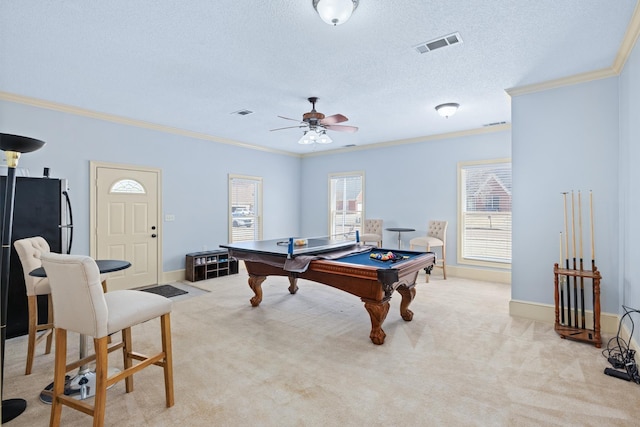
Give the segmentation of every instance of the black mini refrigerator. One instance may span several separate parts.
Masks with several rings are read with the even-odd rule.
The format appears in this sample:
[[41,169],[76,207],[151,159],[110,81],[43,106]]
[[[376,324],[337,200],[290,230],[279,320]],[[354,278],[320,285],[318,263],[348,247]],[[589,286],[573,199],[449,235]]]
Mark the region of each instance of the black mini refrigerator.
[[[18,256],[13,245],[14,241],[28,237],[40,236],[47,240],[52,252],[63,253],[70,253],[73,235],[72,214],[66,179],[21,177],[17,177],[15,190],[14,211],[11,250],[10,273],[8,296],[7,324],[6,337],[11,338],[28,333],[28,309],[23,270]],[[39,319],[41,323],[47,319],[47,301],[45,296],[41,296],[38,301]],[[4,206],[6,180],[6,176],[0,176],[0,207]]]

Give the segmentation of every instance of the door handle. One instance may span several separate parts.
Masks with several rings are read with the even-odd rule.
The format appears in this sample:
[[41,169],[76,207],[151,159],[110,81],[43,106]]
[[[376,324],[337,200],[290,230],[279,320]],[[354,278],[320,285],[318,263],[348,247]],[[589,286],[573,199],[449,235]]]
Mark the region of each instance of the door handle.
[[158,236],[156,234],[152,234],[151,236],[152,238],[156,238]]

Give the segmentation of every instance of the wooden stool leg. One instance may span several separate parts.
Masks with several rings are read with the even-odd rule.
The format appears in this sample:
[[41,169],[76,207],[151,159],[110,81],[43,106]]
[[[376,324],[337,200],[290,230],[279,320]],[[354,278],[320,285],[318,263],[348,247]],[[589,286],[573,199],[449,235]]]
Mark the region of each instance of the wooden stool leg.
[[[123,362],[125,371],[133,366],[131,355],[132,349],[131,328],[127,328],[122,330],[122,339],[124,345],[122,349],[123,353]],[[133,375],[130,375],[125,378],[125,388],[127,393],[132,392],[134,388]]]
[[[51,294],[48,294],[47,298],[48,302],[48,318],[47,322],[49,325],[53,325],[53,306]],[[53,339],[53,331],[49,329],[46,341],[45,354],[49,354],[51,351]],[[53,328],[53,326],[50,327]]]
[[164,364],[165,396],[166,394],[166,406],[171,408],[174,404],[174,391],[173,378],[172,355],[172,342],[171,338],[170,315],[167,313],[161,317],[162,348],[165,355]]
[[[108,337],[94,338],[94,344],[96,355],[96,391],[94,400],[93,427],[100,427],[104,426],[104,420],[106,408],[107,379],[108,367]],[[56,342],[56,349],[58,344]]]
[[37,296],[33,295],[28,297],[28,344],[26,366],[25,371],[25,375],[29,375],[31,374],[34,358],[37,334]]
[[52,400],[52,404],[50,418],[50,427],[57,427],[60,425],[61,417],[62,404],[59,399],[59,396],[64,394],[66,367],[67,339],[67,332],[65,329],[57,328],[56,333],[55,359],[54,366],[54,383],[52,391],[53,395]]

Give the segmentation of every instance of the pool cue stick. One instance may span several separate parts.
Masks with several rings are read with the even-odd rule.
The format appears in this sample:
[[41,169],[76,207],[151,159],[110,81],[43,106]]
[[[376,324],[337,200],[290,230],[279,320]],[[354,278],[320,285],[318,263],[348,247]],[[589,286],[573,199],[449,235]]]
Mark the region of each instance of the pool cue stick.
[[[564,281],[561,279],[559,284],[560,290],[560,305],[561,323],[564,324]],[[560,239],[560,254],[558,268],[561,268],[563,263],[563,249],[562,234],[562,230],[559,235]],[[564,277],[562,275],[559,279]]]
[[[590,190],[590,215],[591,237],[591,263],[592,271],[594,274],[596,270],[595,259],[595,245],[594,224],[593,203],[593,199],[592,190]],[[592,295],[592,303],[595,308],[595,291]],[[594,313],[594,324],[593,326],[595,330],[595,325],[596,321],[595,312]]]
[[[581,196],[581,192],[582,191],[578,190],[578,200],[579,234],[579,259],[580,271],[583,272],[583,236],[582,221]],[[581,323],[582,329],[585,329],[585,313],[584,290],[584,276],[581,275],[580,278],[581,303]]]
[[591,237],[591,255],[592,271],[595,271],[595,245],[594,240],[595,242],[594,231],[594,227],[593,204],[593,199],[592,192],[590,189],[590,215]]
[[[571,193],[572,197],[571,200],[572,222],[572,244],[573,266],[573,271],[577,270],[576,261],[576,245],[575,224],[575,220],[574,193],[573,189]],[[577,282],[577,278],[575,275],[573,278],[574,300],[574,311],[575,327],[578,327],[578,299]]]
[[[564,215],[565,237],[565,246],[566,250],[565,267],[567,270],[570,268],[569,263],[569,244],[568,240],[569,232],[568,234],[567,197],[568,192],[563,192],[564,206]],[[571,326],[571,302],[570,281],[568,276],[566,276],[567,294],[567,318],[568,326]]]

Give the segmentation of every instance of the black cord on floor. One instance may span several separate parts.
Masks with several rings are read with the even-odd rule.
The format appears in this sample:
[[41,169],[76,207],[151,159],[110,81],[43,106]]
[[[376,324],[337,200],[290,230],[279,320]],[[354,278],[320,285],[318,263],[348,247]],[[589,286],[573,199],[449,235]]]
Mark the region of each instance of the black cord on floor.
[[614,369],[610,368],[606,368],[604,373],[611,376],[640,384],[640,375],[635,360],[635,351],[629,348],[629,344],[620,335],[621,330],[625,318],[628,317],[631,325],[631,329],[629,339],[630,343],[633,336],[635,326],[631,315],[634,313],[640,314],[639,310],[627,307],[623,305],[625,312],[620,320],[617,335],[608,341],[607,348],[602,351],[603,356],[607,359]]

